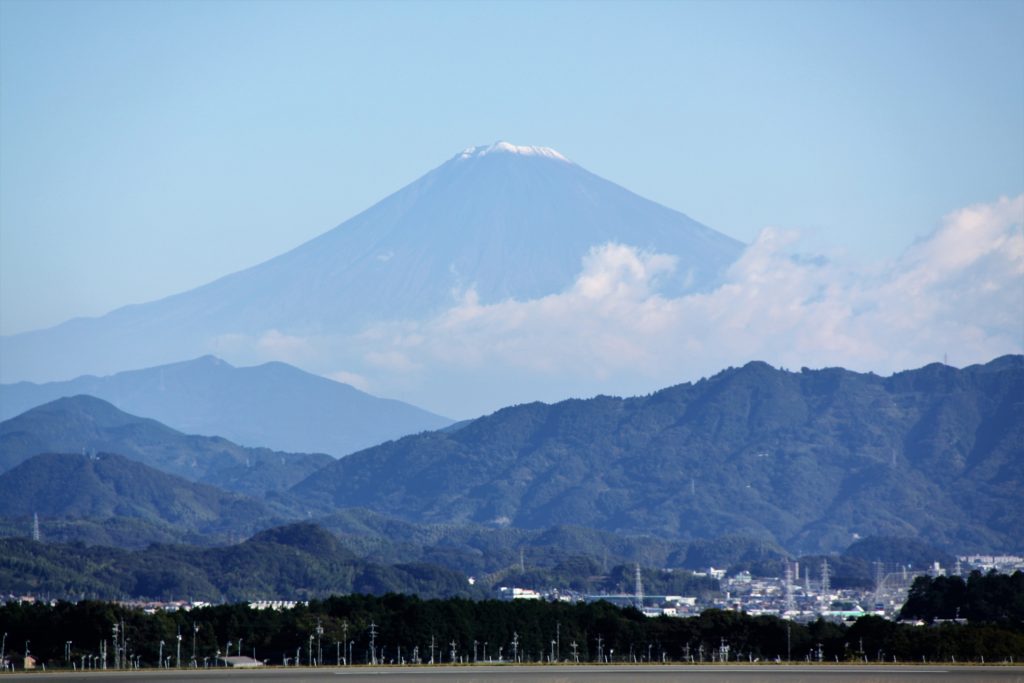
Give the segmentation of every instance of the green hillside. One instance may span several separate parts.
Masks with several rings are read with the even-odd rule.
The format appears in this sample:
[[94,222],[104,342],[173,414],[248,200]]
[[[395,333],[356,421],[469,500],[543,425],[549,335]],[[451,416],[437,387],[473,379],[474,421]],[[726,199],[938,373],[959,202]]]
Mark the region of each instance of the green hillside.
[[183,434],[156,421],[124,413],[105,401],[85,395],[55,400],[0,423],[0,472],[8,470],[32,456],[42,453],[62,453],[103,452],[116,453],[186,479],[215,485],[224,489],[252,495],[280,492],[334,460],[326,454],[284,453],[262,448],[245,448],[222,438]]
[[90,520],[133,519],[149,525],[150,529],[138,529],[144,533],[154,529],[203,534],[232,533],[246,535],[280,521],[283,517],[261,502],[211,486],[192,482],[117,455],[103,453],[93,456],[70,454],[42,454],[33,457],[0,476],[0,518],[23,518],[37,513],[45,518],[80,519]]
[[603,396],[548,405],[536,403],[506,408],[454,431],[419,434],[366,450],[335,462],[291,489],[310,503],[369,509],[415,521],[538,529],[566,523],[608,531],[688,540],[740,534],[772,540],[799,554],[843,549],[859,536],[905,536],[963,549],[1016,549],[1024,522],[1021,463],[1024,458],[1024,356],[1009,356],[961,370],[936,364],[884,378],[837,369],[790,372],[755,363],[642,397],[624,399]]

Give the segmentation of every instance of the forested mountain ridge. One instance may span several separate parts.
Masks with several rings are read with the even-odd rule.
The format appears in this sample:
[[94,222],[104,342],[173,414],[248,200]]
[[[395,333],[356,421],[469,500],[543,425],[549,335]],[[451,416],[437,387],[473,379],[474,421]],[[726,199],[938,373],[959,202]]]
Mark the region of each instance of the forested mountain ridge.
[[358,560],[325,531],[311,524],[299,524],[263,531],[243,543],[211,548],[177,545],[154,545],[138,550],[41,543],[22,538],[0,539],[0,584],[8,591],[65,597],[111,599],[132,598],[246,601],[261,599],[294,600],[333,594],[405,592],[433,596],[482,596],[481,591],[475,591],[462,574],[438,566],[422,564],[381,565]]
[[707,538],[739,533],[772,539],[799,553],[844,549],[858,535],[920,536],[940,545],[982,549],[1016,548],[1024,521],[1024,487],[1021,480],[1024,455],[1024,356],[1006,356],[962,370],[937,364],[884,377],[836,368],[787,372],[756,361],[695,383],[673,386],[648,396],[624,399],[604,396],[549,405],[536,403],[502,409],[456,431],[421,434],[371,448],[334,463],[292,488],[293,492],[325,505],[359,506],[414,520],[539,528],[565,522],[616,532],[649,533],[679,538]]
[[244,536],[282,521],[285,516],[257,500],[168,474],[118,455],[102,453],[95,455],[67,454],[39,454],[0,475],[0,518],[26,517],[37,513],[45,518],[104,520],[115,518],[135,519],[168,531]]
[[215,485],[224,489],[256,496],[283,490],[334,460],[326,454],[288,453],[239,446],[223,438],[183,434],[154,420],[127,414],[105,401],[91,396],[83,395],[59,399],[33,409],[0,424],[0,473],[33,456],[42,453],[80,453],[84,451],[116,453],[163,471],[191,480]]

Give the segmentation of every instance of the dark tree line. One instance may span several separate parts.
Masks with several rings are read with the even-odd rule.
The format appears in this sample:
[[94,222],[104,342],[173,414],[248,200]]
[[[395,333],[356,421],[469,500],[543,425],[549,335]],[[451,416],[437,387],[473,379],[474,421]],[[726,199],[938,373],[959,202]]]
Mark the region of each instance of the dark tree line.
[[970,622],[985,622],[1010,626],[1018,630],[1024,629],[1024,573],[1019,571],[1009,575],[992,572],[986,575],[974,570],[966,580],[958,576],[946,577],[919,576],[914,580],[906,602],[900,612],[903,619],[921,619],[931,622],[938,620],[965,619]]
[[607,603],[578,604],[519,601],[423,600],[413,596],[392,594],[379,597],[364,595],[337,596],[282,611],[253,609],[245,604],[213,606],[188,611],[151,613],[110,603],[8,604],[0,607],[0,631],[7,633],[6,651],[17,660],[29,640],[31,653],[51,668],[72,665],[64,659],[66,645],[75,664],[97,657],[106,641],[108,666],[113,666],[113,626],[124,624],[125,654],[147,667],[156,666],[161,652],[173,667],[178,664],[178,633],[181,637],[181,665],[214,666],[225,653],[252,655],[271,664],[318,661],[325,666],[348,660],[355,664],[378,662],[430,663],[489,661],[577,661],[716,661],[726,657],[731,661],[819,660],[832,661],[999,661],[1024,657],[1024,631],[1019,624],[975,623],[916,627],[867,616],[848,626],[819,621],[804,625],[770,617],[711,609],[693,618],[648,618],[632,608],[621,609]]

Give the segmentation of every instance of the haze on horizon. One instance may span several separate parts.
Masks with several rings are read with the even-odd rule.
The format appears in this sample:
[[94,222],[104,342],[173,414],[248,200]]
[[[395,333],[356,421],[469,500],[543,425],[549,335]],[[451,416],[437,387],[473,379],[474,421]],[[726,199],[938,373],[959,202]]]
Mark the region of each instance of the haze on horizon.
[[784,366],[837,365],[883,373],[948,357],[958,366],[1024,349],[1024,153],[1024,48],[1018,38],[1024,7],[1014,2],[912,4],[826,3],[523,5],[218,4],[2,3],[0,15],[0,334],[14,334],[185,291],[285,252],[368,207],[466,147],[500,140],[552,147],[582,167],[749,245],[713,292],[665,294],[658,283],[675,272],[675,258],[623,240],[590,245],[560,290],[538,297],[482,302],[468,286],[447,311],[418,320],[385,320],[344,341],[367,365],[322,358],[338,341],[271,329],[219,351],[232,363],[277,359],[461,418],[481,398],[431,398],[441,377],[456,391],[487,380],[493,366],[524,373],[497,403],[603,392],[642,392],[756,358]]

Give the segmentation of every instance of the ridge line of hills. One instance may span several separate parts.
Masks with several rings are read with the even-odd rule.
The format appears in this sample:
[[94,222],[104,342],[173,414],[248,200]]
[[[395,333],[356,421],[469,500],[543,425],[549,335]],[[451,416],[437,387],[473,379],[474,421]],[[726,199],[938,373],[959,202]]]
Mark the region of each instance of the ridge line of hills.
[[314,504],[364,507],[410,520],[541,528],[567,518],[582,526],[616,532],[649,534],[686,539],[743,534],[766,538],[803,553],[845,548],[858,535],[918,536],[948,547],[1008,549],[1020,545],[1017,529],[1024,528],[1021,473],[1024,456],[1024,356],[1006,356],[960,370],[937,364],[884,377],[835,368],[786,372],[755,361],[699,381],[673,386],[643,397],[575,399],[549,405],[537,403],[512,406],[476,420],[456,431],[416,434],[353,454],[295,485],[291,491]]
[[0,473],[36,455],[46,453],[110,452],[194,482],[215,482],[221,488],[234,492],[260,496],[270,493],[282,493],[295,483],[335,460],[326,454],[288,453],[262,448],[241,447],[223,438],[183,434],[155,420],[131,415],[98,398],[83,395],[55,400],[0,423]]
[[400,401],[375,397],[344,383],[317,376],[278,361],[250,367],[236,367],[210,354],[195,359],[101,377],[83,376],[67,381],[36,384],[28,382],[0,385],[0,421],[10,419],[30,409],[59,398],[84,394],[105,400],[127,413],[149,417],[185,433],[224,438],[244,446],[295,452],[326,453],[337,457],[404,435],[449,426],[453,421]]
[[[152,420],[135,418],[92,396],[58,400],[0,424],[0,468],[7,469],[39,453],[94,451],[116,453],[184,477],[255,496],[284,518],[328,518],[336,511],[358,507],[406,522],[528,531],[556,527],[567,521],[601,533],[689,542],[737,535],[761,539],[801,554],[842,550],[860,535],[926,538],[940,547],[967,550],[1016,550],[1024,520],[1020,466],[1024,453],[1024,356],[1007,356],[960,370],[936,364],[883,377],[837,369],[784,371],[756,362],[640,397],[576,399],[550,404],[513,405],[454,429],[412,435],[363,450],[343,459],[242,448],[224,440],[183,435]],[[67,477],[47,477],[50,488],[72,486]]]

